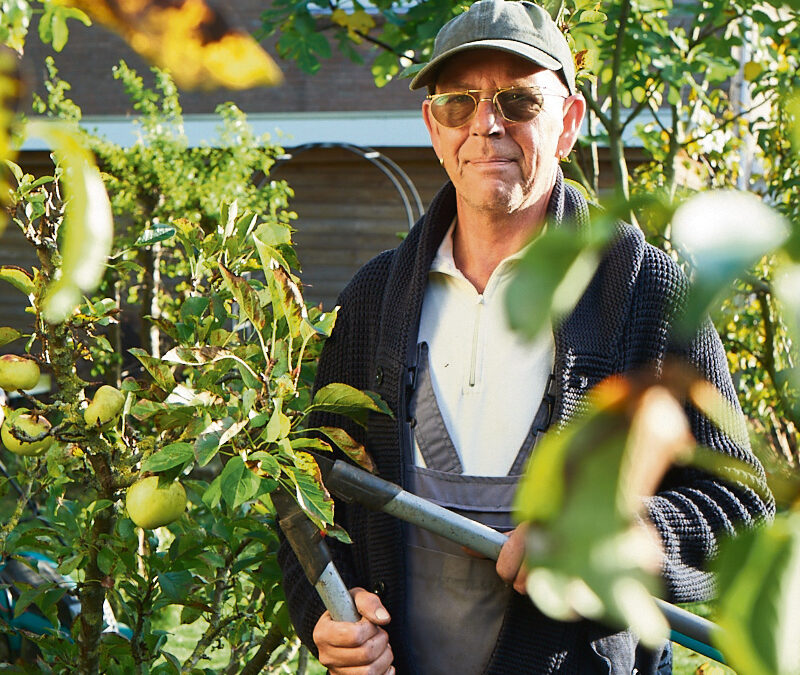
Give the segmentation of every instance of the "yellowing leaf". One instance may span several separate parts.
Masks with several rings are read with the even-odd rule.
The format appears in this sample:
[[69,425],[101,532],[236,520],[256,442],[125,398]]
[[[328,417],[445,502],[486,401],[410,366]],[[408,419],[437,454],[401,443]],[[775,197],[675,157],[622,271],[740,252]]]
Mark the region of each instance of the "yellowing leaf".
[[51,323],[63,322],[81,302],[83,295],[92,293],[101,280],[107,258],[110,252],[113,234],[113,222],[110,202],[98,169],[90,152],[82,146],[72,128],[64,124],[40,122],[30,122],[27,128],[28,135],[42,138],[50,144],[59,163],[64,169],[65,216],[60,237],[61,265],[46,292],[43,304],[43,316]]
[[753,61],[748,61],[744,66],[743,73],[744,71],[744,78],[749,81],[753,81],[763,72],[764,68],[760,63]]
[[[20,98],[22,90],[22,83],[18,76],[16,59],[12,52],[0,47],[0,160],[6,160],[5,165],[16,157],[16,152],[12,149],[10,131],[14,116],[14,110]],[[5,178],[8,168],[13,170],[13,162],[7,166],[0,167],[0,206],[2,206],[8,193],[9,186]],[[0,209],[0,235],[4,231],[6,220],[5,209]]]
[[221,13],[211,7],[203,0],[68,0],[68,4],[86,11],[92,17],[120,34],[142,57],[170,72],[179,87],[209,89],[221,86],[234,89],[276,85],[282,81],[281,72],[273,60],[249,34],[232,27]]
[[361,36],[367,33],[375,26],[375,22],[371,16],[364,10],[359,10],[349,13],[341,9],[337,9],[332,12],[331,18],[333,22],[346,28],[350,39],[357,43],[361,43]]

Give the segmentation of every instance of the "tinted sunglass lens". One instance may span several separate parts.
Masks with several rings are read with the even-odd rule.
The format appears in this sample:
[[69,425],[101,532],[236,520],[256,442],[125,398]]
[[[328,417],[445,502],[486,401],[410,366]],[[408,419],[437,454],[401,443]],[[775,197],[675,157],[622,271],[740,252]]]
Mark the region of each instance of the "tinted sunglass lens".
[[498,92],[496,100],[501,113],[508,120],[515,122],[526,122],[531,120],[537,116],[542,109],[544,97],[539,89],[533,88],[516,88]]
[[445,94],[434,98],[432,102],[432,112],[435,119],[441,124],[448,127],[457,127],[461,126],[467,122],[475,111],[476,105],[475,99],[471,95],[464,93],[457,94]]

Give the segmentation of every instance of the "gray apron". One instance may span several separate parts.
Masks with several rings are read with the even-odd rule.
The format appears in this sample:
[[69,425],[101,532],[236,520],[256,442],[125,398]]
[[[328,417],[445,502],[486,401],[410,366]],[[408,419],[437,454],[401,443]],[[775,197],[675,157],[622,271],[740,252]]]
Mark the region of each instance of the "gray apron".
[[[414,526],[407,529],[408,623],[414,664],[421,675],[453,674],[474,675],[484,671],[492,655],[512,589],[497,576],[494,561],[470,556],[462,547]],[[427,344],[423,342],[418,347],[416,382],[409,409],[415,439],[427,466],[417,467],[413,461],[406,463],[406,488],[419,496],[504,532],[512,531],[511,502],[525,463],[541,433],[545,431],[549,423],[553,405],[551,377],[530,429],[507,476],[480,476],[464,475],[460,460],[445,426],[432,386]]]

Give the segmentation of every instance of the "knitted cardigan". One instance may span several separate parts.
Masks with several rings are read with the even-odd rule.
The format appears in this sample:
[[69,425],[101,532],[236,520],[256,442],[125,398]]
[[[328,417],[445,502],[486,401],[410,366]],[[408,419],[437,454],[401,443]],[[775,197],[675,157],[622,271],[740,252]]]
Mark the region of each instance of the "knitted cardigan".
[[[620,224],[619,233],[606,252],[597,271],[575,309],[555,329],[555,363],[556,397],[553,422],[561,427],[580,411],[587,390],[608,376],[647,367],[658,369],[671,352],[687,359],[738,408],[722,345],[712,326],[707,322],[686,349],[678,350],[671,343],[671,326],[685,298],[688,283],[676,264],[662,252],[646,243],[639,229]],[[455,189],[449,182],[439,191],[428,211],[398,248],[380,254],[360,270],[339,297],[341,309],[332,335],[326,344],[319,364],[316,387],[337,381],[380,393],[394,413],[394,418],[377,414],[370,417],[366,431],[339,417],[321,414],[312,423],[340,425],[367,446],[381,476],[399,484],[403,481],[404,443],[408,443],[405,421],[409,379],[409,354],[413,351],[428,272],[435,253],[455,214]],[[753,474],[741,483],[721,480],[688,468],[670,469],[656,495],[648,499],[646,512],[662,537],[665,554],[663,569],[669,600],[680,602],[707,599],[713,592],[713,580],[702,564],[717,551],[718,536],[770,517],[775,509],[761,467],[752,454],[746,438],[731,440],[692,408],[687,408],[691,427],[699,443],[751,465]],[[568,623],[553,621],[541,614],[525,596],[513,593],[487,674],[632,672],[634,639],[628,632],[617,633],[588,621]],[[387,627],[398,673],[415,673],[405,642],[405,561],[402,523],[386,514],[370,512],[360,506],[336,502],[336,519],[352,535],[352,546],[330,542],[334,559],[348,587],[360,586],[379,594],[393,619]],[[285,541],[278,552],[290,616],[303,642],[316,654],[312,631],[324,608]],[[578,191],[564,181],[559,171],[547,211],[551,227],[572,226],[588,221],[588,206]]]

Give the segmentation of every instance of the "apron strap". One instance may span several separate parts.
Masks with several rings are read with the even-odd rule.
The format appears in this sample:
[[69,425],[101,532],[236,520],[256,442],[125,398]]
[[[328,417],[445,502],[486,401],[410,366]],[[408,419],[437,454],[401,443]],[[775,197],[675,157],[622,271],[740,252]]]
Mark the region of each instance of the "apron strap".
[[546,384],[544,396],[535,415],[530,429],[507,475],[522,475],[525,464],[540,438],[550,425],[555,399],[555,374],[551,373]]
[[[428,468],[451,473],[463,474],[463,467],[446,427],[434,393],[430,372],[428,344],[421,341],[418,346],[416,384],[411,400],[409,409],[412,417],[413,432],[418,446]],[[418,411],[424,411],[423,415],[417,415]]]

